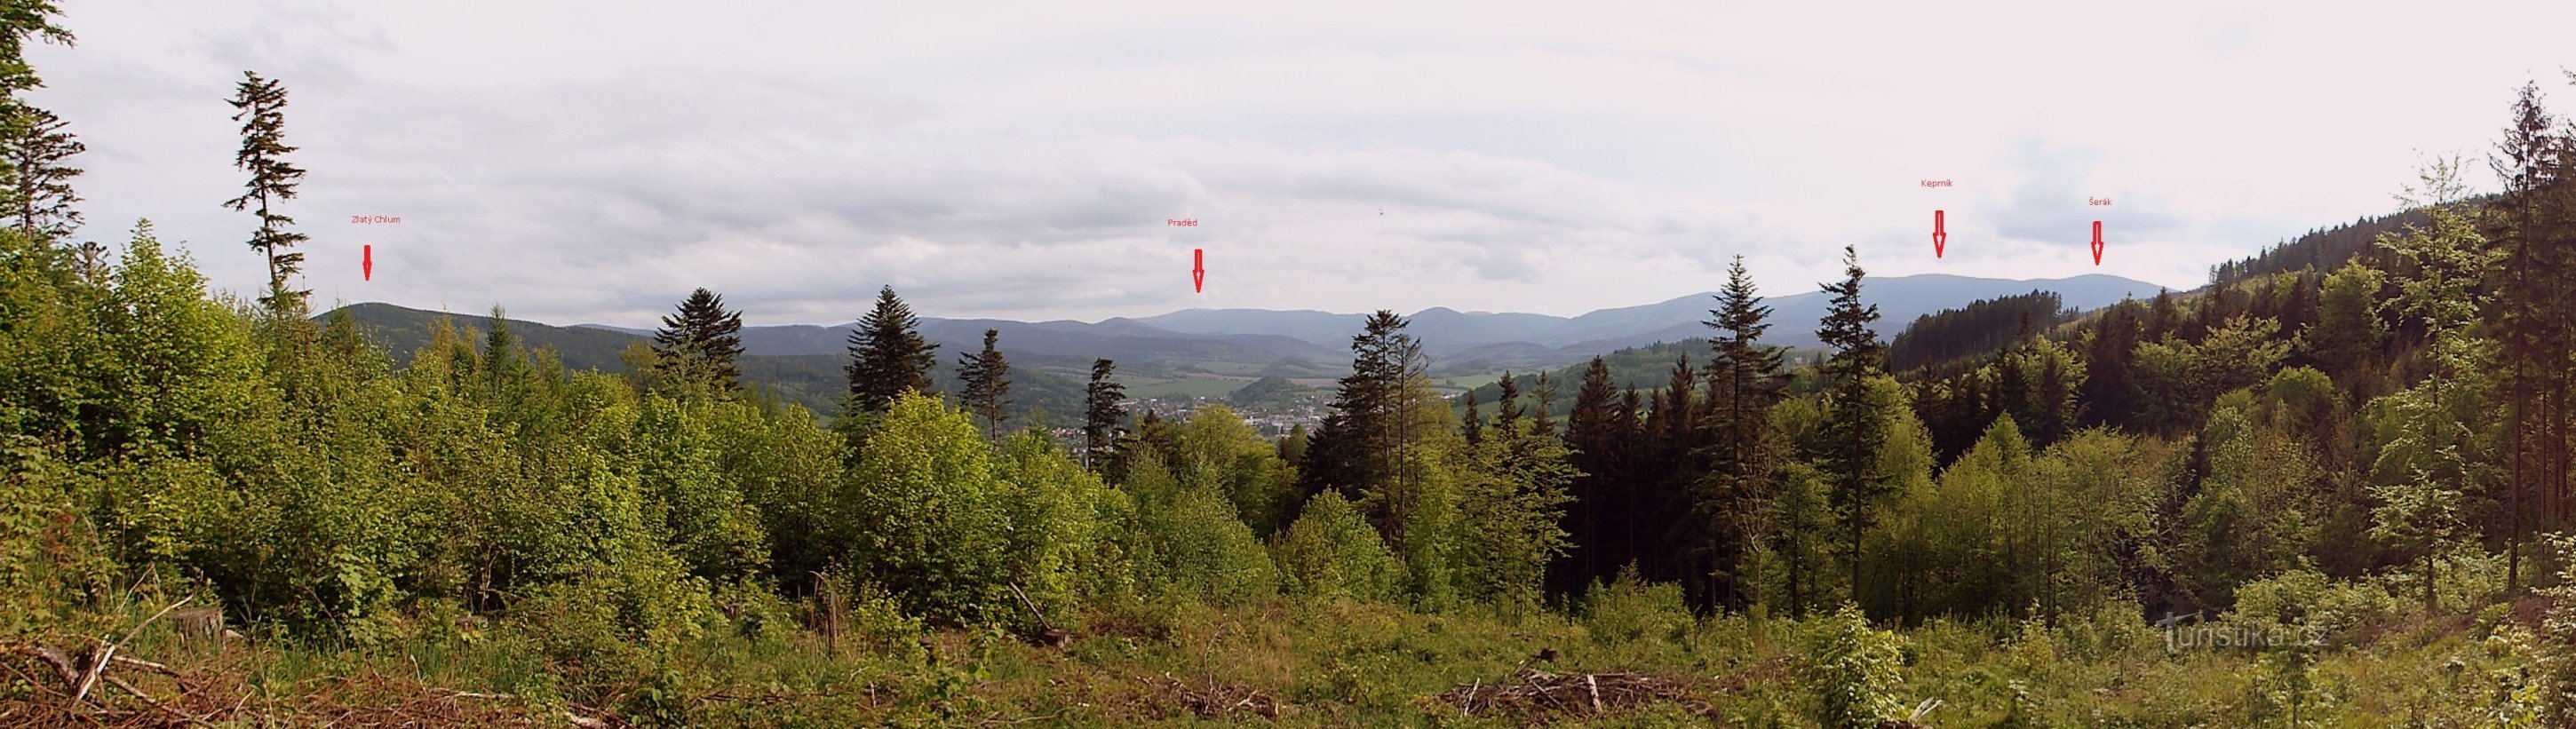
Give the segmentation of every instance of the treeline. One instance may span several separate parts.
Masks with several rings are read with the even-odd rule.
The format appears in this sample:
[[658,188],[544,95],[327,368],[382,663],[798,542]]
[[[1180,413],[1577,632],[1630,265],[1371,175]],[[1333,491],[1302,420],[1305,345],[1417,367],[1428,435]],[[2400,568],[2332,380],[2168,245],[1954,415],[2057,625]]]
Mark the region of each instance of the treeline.
[[2212,265],[2210,272],[2210,285],[2224,286],[2259,277],[2301,271],[2333,271],[2358,256],[2368,256],[2380,250],[2377,242],[2383,236],[2396,234],[2411,226],[2420,227],[2426,223],[2424,212],[2411,210],[2383,216],[2363,216],[2352,222],[2314,230],[2270,247],[2255,255]]
[[1922,315],[1900,332],[1890,345],[1890,366],[1902,372],[1966,357],[1996,351],[2053,327],[2066,319],[2062,297],[2055,292],[2036,290],[2029,293],[1977,300],[1963,307]]

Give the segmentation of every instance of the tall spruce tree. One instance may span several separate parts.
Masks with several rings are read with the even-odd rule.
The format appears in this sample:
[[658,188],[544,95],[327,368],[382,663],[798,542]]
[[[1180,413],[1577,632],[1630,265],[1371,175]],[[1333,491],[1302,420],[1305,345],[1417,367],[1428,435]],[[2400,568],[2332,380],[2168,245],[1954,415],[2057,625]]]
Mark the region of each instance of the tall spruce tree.
[[1869,398],[1869,381],[1882,373],[1884,348],[1872,326],[1880,316],[1877,307],[1862,300],[1862,283],[1866,271],[1858,264],[1855,248],[1847,245],[1844,252],[1845,280],[1820,286],[1831,298],[1817,335],[1830,351],[1821,368],[1828,381],[1829,415],[1825,427],[1828,435],[1823,470],[1829,484],[1835,508],[1847,536],[1851,599],[1861,600],[1862,544],[1877,494],[1886,479],[1874,469],[1887,417]]
[[[30,39],[73,46],[75,37],[53,21],[60,11],[47,0],[15,0],[0,4],[0,148],[5,148],[7,184],[0,187],[8,197],[7,210],[18,219],[18,226],[34,240],[53,241],[66,237],[80,224],[80,216],[70,205],[78,200],[68,182],[82,171],[67,164],[68,158],[85,151],[85,147],[63,128],[64,122],[50,112],[29,104],[22,93],[44,85],[23,54]],[[81,247],[84,274],[98,276],[103,250],[93,243]]]
[[1494,425],[1499,428],[1511,428],[1523,416],[1518,403],[1519,389],[1516,376],[1507,369],[1498,380],[1497,385],[1499,391]]
[[1464,411],[1461,417],[1460,431],[1463,438],[1471,447],[1482,442],[1483,420],[1474,390],[1470,388],[1463,396]]
[[1697,489],[1696,515],[1708,525],[1713,563],[1707,593],[1712,604],[1737,609],[1748,603],[1754,576],[1747,573],[1749,556],[1760,539],[1774,492],[1768,440],[1770,411],[1783,394],[1782,353],[1761,343],[1771,312],[1738,255],[1730,263],[1728,278],[1706,323],[1714,331],[1710,369],[1712,397],[1705,418],[1710,444],[1706,475]]
[[699,287],[678,306],[674,314],[663,317],[663,328],[655,333],[653,348],[657,356],[655,364],[663,376],[705,380],[728,390],[740,389],[737,361],[743,350],[740,334],[741,314],[725,309],[721,296]]
[[1399,474],[1411,434],[1402,432],[1411,419],[1403,416],[1406,384],[1422,367],[1419,343],[1403,330],[1407,322],[1389,310],[1379,310],[1366,320],[1363,332],[1352,339],[1352,374],[1343,377],[1322,427],[1315,432],[1300,473],[1306,495],[1337,488],[1357,501],[1391,483]]
[[1111,359],[1095,359],[1085,391],[1085,418],[1083,451],[1084,465],[1097,471],[1104,471],[1108,465],[1126,416],[1123,385],[1114,379],[1115,365]]
[[1533,389],[1534,397],[1536,401],[1533,416],[1534,430],[1537,434],[1549,437],[1558,436],[1557,427],[1552,411],[1559,394],[1559,383],[1554,380],[1547,371],[1543,370],[1537,376]]
[[243,195],[225,203],[230,210],[241,211],[253,208],[261,223],[248,244],[266,257],[270,280],[268,292],[259,299],[276,311],[292,314],[301,313],[308,291],[288,289],[288,279],[299,271],[303,254],[292,250],[309,236],[286,229],[295,220],[275,209],[275,204],[295,198],[305,171],[288,162],[285,157],[298,149],[284,143],[283,130],[287,93],[280,82],[247,70],[230,104],[238,110],[232,119],[241,122],[242,144],[236,155],[236,167],[251,173]]
[[2119,425],[2128,422],[2135,408],[2134,384],[2130,372],[2131,357],[2141,338],[2141,322],[2133,302],[2124,302],[2099,313],[2084,338],[2088,376],[2078,388],[2078,399],[2082,406],[2083,422],[2094,425]]
[[1562,594],[1576,592],[1611,574],[1634,558],[1629,540],[1610,536],[1633,531],[1625,520],[1631,513],[1626,469],[1632,424],[1621,425],[1613,418],[1619,396],[1604,358],[1596,356],[1586,365],[1569,418],[1565,436],[1571,463],[1580,474],[1569,485],[1570,497],[1565,522],[1572,548],[1571,563],[1562,567],[1552,587]]
[[13,101],[0,101],[0,155],[4,155],[11,179],[7,192],[7,207],[18,228],[32,240],[58,241],[68,237],[82,223],[82,216],[72,205],[80,200],[69,182],[84,171],[69,165],[68,159],[87,150],[85,146],[64,129],[67,124],[49,111]]
[[2507,537],[2508,586],[2520,583],[2519,545],[2526,533],[2552,531],[2560,520],[2553,462],[2562,460],[2565,449],[2554,431],[2563,430],[2563,413],[2553,412],[2554,395],[2564,393],[2569,347],[2560,320],[2568,261],[2555,239],[2550,192],[2563,187],[2570,143],[2559,131],[2560,122],[2542,105],[2537,85],[2526,83],[2512,107],[2512,119],[2490,163],[2505,186],[2499,201],[2504,274],[2490,284],[2498,300],[2485,311],[2500,352],[2500,386],[2507,408],[2508,481],[2505,487],[2509,524]]
[[935,363],[934,352],[938,345],[926,342],[917,331],[918,319],[889,285],[881,289],[872,311],[861,319],[858,327],[849,337],[849,350],[853,361],[846,369],[854,405],[862,412],[883,412],[905,391],[929,391],[932,384],[930,372]]
[[1008,378],[1009,364],[997,348],[998,329],[988,328],[984,334],[981,351],[971,354],[961,354],[958,364],[959,377],[962,383],[961,402],[969,411],[985,419],[988,438],[999,438],[999,424],[1006,419],[1002,409],[1012,402],[1006,396],[1012,384]]
[[1703,531],[1690,522],[1692,484],[1706,471],[1699,461],[1701,445],[1700,405],[1696,398],[1698,372],[1686,352],[1676,356],[1665,387],[1652,396],[1653,407],[1646,412],[1640,448],[1631,472],[1628,539],[1641,575],[1655,581],[1682,582],[1688,594],[1697,597],[1706,583],[1697,578],[1707,572],[1694,564],[1705,557]]

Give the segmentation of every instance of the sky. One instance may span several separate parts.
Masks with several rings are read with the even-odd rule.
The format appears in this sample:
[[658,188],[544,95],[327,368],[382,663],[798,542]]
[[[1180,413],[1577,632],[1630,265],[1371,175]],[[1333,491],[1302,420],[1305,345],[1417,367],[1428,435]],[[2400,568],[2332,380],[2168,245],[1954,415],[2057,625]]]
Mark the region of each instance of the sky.
[[[2482,162],[2520,85],[2536,80],[2551,99],[2576,99],[2561,30],[2576,20],[2576,4],[2458,2],[2389,12],[2336,3],[1250,3],[388,2],[64,1],[76,45],[28,49],[47,87],[31,94],[85,140],[81,239],[121,246],[139,218],[193,257],[216,289],[250,293],[265,283],[249,216],[220,207],[242,189],[230,95],[246,69],[285,83],[288,140],[309,176],[285,210],[311,238],[302,282],[320,307],[366,301],[548,321],[650,326],[697,286],[718,292],[753,325],[854,320],[888,284],[924,316],[1094,320],[1195,308],[1520,311],[1568,315],[1715,290],[1738,254],[1767,295],[1799,294],[1840,275],[1840,248],[1853,245],[1872,276],[1942,273],[2014,279],[2105,273],[2183,289],[2203,284],[2209,266],[2313,229],[2389,211],[2425,155],[2466,154],[2481,190],[2495,187]],[[1943,210],[1949,243],[1937,259],[1930,243],[1932,211]],[[1206,291],[1192,291],[1191,250],[1206,250]],[[2104,222],[2105,256],[2096,266],[2088,247],[2091,221]],[[360,247],[373,246],[373,280],[361,279]]]

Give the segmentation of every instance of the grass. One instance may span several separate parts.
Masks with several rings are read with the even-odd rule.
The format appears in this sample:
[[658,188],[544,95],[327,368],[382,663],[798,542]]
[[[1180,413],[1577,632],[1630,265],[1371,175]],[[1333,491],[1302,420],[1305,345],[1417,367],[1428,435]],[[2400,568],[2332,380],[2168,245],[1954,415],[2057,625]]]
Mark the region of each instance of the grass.
[[[623,670],[551,656],[502,627],[481,638],[424,638],[372,649],[261,640],[184,644],[165,629],[146,630],[125,654],[169,663],[190,679],[194,694],[159,679],[139,684],[216,723],[563,724],[567,714],[717,726],[1144,725],[1263,722],[1294,726],[1511,726],[1547,722],[1602,726],[1734,725],[1807,726],[1814,689],[1803,676],[1803,620],[1602,614],[1582,619],[1543,610],[1514,614],[1483,607],[1430,614],[1372,602],[1270,600],[1223,608],[1188,602],[1137,602],[1091,611],[1065,647],[1036,646],[992,630],[945,630],[871,647],[794,630],[758,637],[724,631]],[[2168,651],[2162,636],[2115,604],[2098,615],[2055,622],[1935,621],[1899,631],[1905,666],[1893,699],[1908,708],[1936,698],[1929,720],[1943,726],[2277,726],[2297,722],[2339,726],[2491,725],[2526,701],[2536,641],[2501,613],[2421,620],[2371,631],[2368,643],[2332,643],[2309,654],[2241,649]],[[1483,687],[1609,673],[1631,674],[1681,687],[1687,698],[1610,702],[1596,715],[1580,700],[1549,710],[1473,711],[1456,703],[1461,687]],[[30,662],[11,657],[0,677],[0,716],[79,719]],[[144,708],[119,694],[110,703],[140,713]],[[68,634],[33,637],[69,646]]]

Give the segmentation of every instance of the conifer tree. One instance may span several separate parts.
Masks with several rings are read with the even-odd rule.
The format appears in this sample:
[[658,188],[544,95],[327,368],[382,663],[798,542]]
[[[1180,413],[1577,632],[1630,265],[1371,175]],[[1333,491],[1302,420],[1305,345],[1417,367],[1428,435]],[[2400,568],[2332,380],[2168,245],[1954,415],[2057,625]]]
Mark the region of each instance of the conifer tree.
[[2114,425],[2128,422],[2134,409],[2130,368],[2132,354],[2140,340],[2140,323],[2134,303],[2124,302],[2101,313],[2089,330],[2089,335],[2085,340],[2085,361],[2089,376],[2078,388],[2078,399],[2083,405],[2084,422],[2096,425]]
[[2575,143],[2560,131],[2561,122],[2542,105],[2537,84],[2525,84],[2512,108],[2513,118],[2490,163],[2505,186],[2499,201],[2500,241],[2505,254],[2500,277],[2488,285],[2498,294],[2496,305],[2486,308],[2489,328],[2501,349],[2500,388],[2506,399],[2509,479],[2505,487],[2510,524],[2507,537],[2508,585],[2519,583],[2519,546],[2526,532],[2554,530],[2561,515],[2556,504],[2564,488],[2554,463],[2564,461],[2564,413],[2552,405],[2564,401],[2570,344],[2563,320],[2565,277],[2570,262],[2555,237],[2550,193],[2567,189],[2566,168]]
[[235,166],[250,173],[243,195],[225,203],[235,212],[254,208],[261,223],[248,244],[266,257],[270,280],[269,290],[260,300],[277,312],[300,313],[308,291],[289,290],[288,279],[299,271],[303,255],[292,249],[309,237],[286,229],[294,220],[273,208],[277,203],[295,198],[305,171],[284,159],[298,148],[286,145],[283,138],[283,114],[288,98],[281,82],[247,71],[230,103],[238,110],[233,118],[241,123],[242,144],[237,154]]
[[1853,601],[1861,599],[1862,542],[1877,493],[1883,488],[1884,476],[1873,472],[1887,414],[1879,411],[1869,397],[1869,381],[1882,373],[1884,348],[1871,325],[1880,317],[1876,306],[1862,301],[1862,283],[1866,271],[1857,263],[1856,248],[1847,245],[1844,252],[1846,280],[1821,286],[1831,298],[1817,334],[1831,352],[1821,367],[1829,383],[1828,439],[1823,470],[1848,539],[1847,545]]
[[1464,412],[1461,419],[1461,436],[1471,446],[1479,444],[1482,438],[1483,420],[1474,390],[1470,388],[1464,395]]
[[[1624,428],[1614,420],[1618,394],[1604,358],[1596,356],[1587,364],[1569,418],[1565,438],[1573,467],[1582,474],[1571,481],[1566,521],[1576,560],[1555,586],[1561,591],[1577,591],[1612,573],[1632,559],[1631,544],[1624,536],[1635,530],[1624,520],[1634,512],[1629,506],[1626,460],[1631,424]],[[1610,539],[1611,534],[1622,534],[1622,539]]]
[[2371,489],[2378,501],[2371,533],[2412,554],[2421,564],[2423,594],[2427,611],[2435,609],[2436,553],[2465,535],[2463,494],[2482,491],[2492,465],[2475,459],[2475,425],[2460,418],[2445,399],[2472,363],[2480,361],[2482,346],[2469,330],[2487,296],[2475,290],[2507,252],[2494,251],[2457,204],[2460,191],[2457,160],[2436,159],[2421,174],[2421,197],[2408,201],[2423,206],[2428,226],[2410,226],[2403,235],[2384,234],[2379,242],[2417,273],[2402,283],[2396,308],[2425,327],[2433,366],[2421,385],[2425,405],[2410,409],[2404,396],[2391,400],[2411,414],[2395,440],[2408,446],[2390,451],[2423,451],[2435,454],[2430,463],[2411,463],[2383,470],[2405,472],[2405,479]]
[[1300,474],[1307,497],[1328,488],[1342,488],[1357,501],[1367,503],[1366,495],[1397,478],[1412,434],[1403,432],[1412,418],[1403,417],[1407,384],[1423,368],[1419,343],[1403,330],[1407,322],[1390,311],[1380,310],[1366,320],[1363,332],[1352,339],[1352,374],[1343,377],[1322,427],[1314,435]]
[[1760,343],[1770,314],[1739,255],[1730,262],[1727,282],[1717,296],[1718,306],[1705,323],[1716,333],[1710,340],[1709,393],[1701,424],[1709,443],[1705,450],[1706,469],[1693,490],[1693,510],[1709,543],[1703,547],[1711,560],[1708,586],[1702,593],[1712,606],[1739,607],[1746,604],[1751,583],[1746,560],[1758,542],[1772,495],[1772,467],[1768,459],[1769,411],[1782,395],[1781,352]]
[[1696,578],[1707,573],[1694,565],[1709,556],[1703,548],[1706,530],[1688,520],[1693,507],[1692,487],[1704,473],[1699,402],[1696,398],[1698,372],[1685,352],[1678,356],[1668,375],[1667,386],[1653,395],[1653,406],[1645,415],[1637,454],[1631,458],[1626,513],[1628,547],[1643,576],[1656,581],[1682,581],[1690,595],[1701,596],[1706,583]]
[[1519,389],[1515,375],[1509,371],[1504,371],[1497,383],[1499,391],[1496,414],[1494,420],[1495,428],[1512,428],[1522,415],[1518,403]]
[[[1085,392],[1085,417],[1083,455],[1085,466],[1096,470],[1106,469],[1126,416],[1123,385],[1114,379],[1115,365],[1111,359],[1101,358],[1094,361]],[[1302,442],[1302,430],[1291,436]]]
[[653,348],[657,356],[657,366],[665,376],[705,377],[727,390],[739,389],[737,361],[743,349],[739,332],[741,328],[741,314],[725,309],[721,296],[699,287],[678,306],[674,314],[663,317],[663,328],[655,333]]
[[855,406],[862,412],[883,412],[904,391],[928,391],[931,386],[930,371],[935,361],[934,352],[938,345],[926,342],[917,331],[918,319],[889,285],[881,289],[873,310],[861,319],[858,327],[849,337],[849,350],[853,361],[846,369]]
[[0,102],[0,145],[12,178],[7,193],[8,213],[31,240],[57,241],[69,236],[82,222],[80,213],[71,206],[80,200],[69,182],[83,171],[68,164],[69,158],[85,151],[86,147],[63,128],[67,124],[49,111],[13,101]]
[[1006,419],[1001,410],[1012,402],[1006,397],[1011,385],[1008,375],[1009,365],[997,348],[998,329],[988,328],[984,335],[982,348],[978,353],[961,355],[958,363],[959,377],[963,384],[961,400],[967,411],[985,418],[988,438],[998,438],[999,423]]
[[1552,410],[1558,396],[1558,385],[1547,371],[1543,370],[1538,374],[1533,388],[1536,401],[1535,411],[1533,415],[1534,430],[1538,435],[1555,438],[1558,434]]
[[71,47],[76,39],[72,34],[52,21],[60,12],[50,0],[12,0],[0,4],[0,97],[15,101],[22,92],[44,86],[43,82],[23,56],[26,44],[30,38]]

